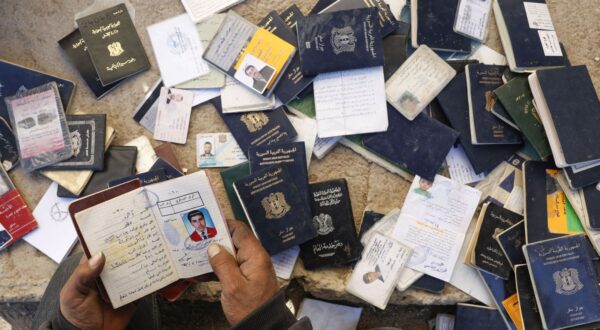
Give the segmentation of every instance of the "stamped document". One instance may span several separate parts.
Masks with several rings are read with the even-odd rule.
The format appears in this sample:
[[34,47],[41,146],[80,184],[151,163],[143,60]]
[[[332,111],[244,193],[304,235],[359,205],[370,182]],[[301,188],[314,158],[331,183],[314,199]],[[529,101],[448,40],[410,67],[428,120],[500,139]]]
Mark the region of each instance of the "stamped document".
[[456,75],[456,71],[426,45],[421,45],[402,65],[385,84],[385,89],[388,102],[403,115],[410,120],[415,119],[421,112],[441,91]]
[[383,67],[366,68],[319,74],[314,81],[314,92],[317,124],[318,128],[318,138],[324,138],[348,135],[371,133],[384,131],[388,128],[387,105],[385,99],[385,87]]
[[170,87],[190,80],[209,73],[209,65],[202,59],[203,47],[195,25],[191,20],[188,15],[183,14],[147,27],[148,32],[159,67],[162,78],[165,86]]
[[447,282],[451,279],[466,233],[481,196],[481,192],[468,186],[460,184],[442,176],[437,175],[433,183],[416,176],[411,186],[393,232],[393,237],[413,249],[413,254],[407,267]]
[[483,41],[486,38],[488,21],[490,15],[492,0],[460,0],[454,24],[454,31],[468,37],[479,41]]
[[154,131],[154,139],[157,140],[171,142],[181,144],[185,144],[187,140],[187,134],[188,132],[194,93],[189,91],[176,89],[162,87],[158,103],[158,108]]
[[197,162],[198,168],[229,167],[237,165],[248,160],[231,133],[205,133],[196,135]]

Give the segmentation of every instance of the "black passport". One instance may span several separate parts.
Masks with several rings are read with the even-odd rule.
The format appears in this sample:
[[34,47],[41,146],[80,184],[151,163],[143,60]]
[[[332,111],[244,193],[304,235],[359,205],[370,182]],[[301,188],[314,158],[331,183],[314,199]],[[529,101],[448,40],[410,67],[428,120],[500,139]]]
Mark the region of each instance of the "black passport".
[[493,170],[496,166],[506,160],[520,148],[520,145],[474,145],[471,140],[467,93],[466,76],[464,72],[458,74],[437,97],[443,111],[450,123],[452,127],[460,133],[459,140],[476,173],[489,172]]
[[472,305],[466,304],[458,304],[457,306],[454,327],[454,329],[467,330],[479,330],[483,329],[490,330],[506,330],[506,326],[499,311],[497,309],[485,306]]
[[459,0],[448,0],[444,1],[434,0],[419,0],[415,2],[417,6],[416,10],[417,14],[416,21],[417,21],[416,32],[416,41],[417,45],[425,45],[434,50],[459,52],[463,52],[467,53],[471,51],[471,39],[454,32],[453,27]]
[[359,239],[362,238],[363,234],[369,230],[374,224],[385,216],[385,215],[380,213],[368,210],[364,210],[358,235]]
[[[284,104],[286,104],[295,98],[313,82],[314,76],[304,76],[301,69],[300,54],[296,53],[283,73],[281,78],[275,88],[273,92],[278,99]],[[263,28],[297,48],[298,48],[296,34],[276,12],[272,11],[257,25]]]
[[104,167],[105,145],[106,125],[106,114],[99,114],[97,115],[66,115],[67,124],[69,131],[73,155],[71,158],[49,166],[44,169],[49,170],[102,170]]
[[298,24],[298,49],[300,56],[303,75],[315,75],[321,73],[384,65],[383,57],[382,38],[380,30],[378,9],[374,8],[362,8],[307,16],[299,19]]
[[17,149],[16,138],[7,121],[0,117],[0,161],[4,167],[6,171],[10,170],[16,165],[19,160],[18,147]]
[[399,35],[393,34],[383,39],[383,43],[384,63],[383,67],[384,71],[384,79],[387,81],[400,67],[406,60],[407,58],[406,48],[408,37],[404,35]]
[[294,139],[298,135],[282,107],[270,111],[248,112],[244,113],[224,114],[222,110],[220,96],[210,101],[215,107],[230,130],[241,149],[246,153],[251,146],[270,145],[288,142]]
[[73,64],[97,99],[99,99],[105,95],[118,85],[121,81],[114,82],[105,86],[102,84],[87,50],[87,46],[78,29],[76,29],[58,42],[60,46],[68,56]]
[[115,6],[76,20],[82,37],[85,41],[91,59],[102,84],[105,86],[150,68],[150,64],[144,49],[125,4],[121,3]]
[[438,294],[442,292],[445,288],[446,282],[425,274],[412,284],[410,288],[421,290],[429,292]]
[[167,178],[165,169],[156,169],[158,170],[153,170],[123,178],[112,181],[108,183],[108,187],[113,187],[133,180],[138,179],[141,181],[141,185],[144,186],[169,180]]
[[252,229],[269,254],[273,255],[303,243],[317,236],[317,232],[311,220],[310,209],[301,197],[301,193],[292,180],[294,174],[289,171],[285,166],[277,165],[257,172],[243,179],[234,182],[234,188],[249,221]]
[[309,184],[309,197],[311,205],[311,212],[313,225],[316,229],[318,236],[301,245],[301,255],[305,268],[310,270],[318,268],[345,264],[357,260],[362,252],[362,246],[356,232],[349,193],[346,179]]
[[388,36],[399,28],[399,24],[391,11],[390,7],[384,0],[338,0],[320,12],[322,13],[326,13],[338,11],[355,9],[373,7],[379,9],[379,22],[382,37]]
[[542,330],[543,328],[540,314],[528,269],[527,265],[523,264],[515,265],[515,279],[518,297],[522,320],[527,330]]
[[74,198],[87,196],[105,189],[108,187],[109,182],[122,178],[131,176],[135,174],[135,165],[137,157],[137,147],[125,146],[112,146],[106,151],[104,169],[101,171],[95,171],[87,185],[79,196],[73,194],[60,186],[58,187],[57,196],[60,197]]
[[504,122],[493,114],[492,111],[498,101],[493,91],[502,85],[502,74],[505,66],[488,65],[482,64],[471,64],[466,67],[465,74],[466,72],[469,106],[469,113],[471,132],[471,139],[473,144],[522,144],[522,139],[518,131]]
[[474,250],[474,255],[475,263],[479,269],[507,280],[512,272],[512,267],[501,248],[499,244],[495,239],[498,234],[519,222],[523,220],[522,216],[494,203],[490,203],[487,207],[485,211]]
[[525,244],[525,221],[521,221],[496,236],[496,240],[502,249],[506,258],[510,262],[511,268],[519,264],[524,264],[526,261],[521,247]]
[[555,69],[541,70],[536,72],[537,77],[557,134],[567,164],[575,164],[593,160],[600,159],[600,131],[597,126],[600,121],[600,103],[586,65],[575,66]]
[[458,137],[459,133],[422,113],[411,122],[388,104],[388,116],[389,126],[386,132],[365,135],[364,142],[366,147],[387,159],[430,181],[434,181],[435,176]]
[[303,13],[302,12],[297,6],[298,5],[293,4],[285,10],[281,12],[279,16],[283,19],[287,26],[293,30],[295,34],[296,32],[297,22],[300,17],[304,17]]

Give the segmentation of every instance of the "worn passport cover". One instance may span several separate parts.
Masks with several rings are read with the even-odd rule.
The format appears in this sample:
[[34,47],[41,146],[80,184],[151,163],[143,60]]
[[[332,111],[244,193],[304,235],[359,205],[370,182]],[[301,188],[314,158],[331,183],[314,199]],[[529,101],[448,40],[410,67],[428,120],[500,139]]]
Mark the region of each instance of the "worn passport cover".
[[4,194],[0,198],[0,251],[14,243],[26,234],[39,227],[35,219],[20,193],[13,185],[5,171],[1,168],[2,174],[2,180],[6,190]]
[[299,19],[298,24],[298,46],[303,74],[308,75],[383,65],[383,57],[382,38],[380,30],[378,10],[374,8],[362,8],[307,16]]
[[536,72],[538,80],[561,145],[563,154],[567,164],[575,164],[600,159],[600,131],[597,124],[600,120],[600,103],[586,65],[575,66],[555,69],[541,70]]
[[506,330],[506,326],[498,310],[487,306],[472,305],[459,303],[457,306],[454,327],[455,329],[468,330],[479,330],[483,329],[492,330]]
[[480,226],[477,240],[474,249],[474,260],[477,267],[482,270],[504,279],[508,279],[512,271],[512,267],[498,243],[495,239],[498,234],[522,220],[522,216],[494,203],[490,203],[487,207]]
[[545,329],[561,329],[600,321],[600,291],[594,259],[598,257],[585,235],[572,235],[526,245],[524,251],[530,271],[537,302]]
[[[514,274],[511,274],[509,280],[506,280],[488,273],[482,271],[478,271],[479,274],[495,303],[499,307],[498,311],[502,320],[504,321],[504,326],[502,329],[518,330],[510,319],[509,314],[502,304],[506,300],[512,298],[516,291]],[[490,328],[489,324],[486,329]],[[492,323],[494,327],[496,323]]]
[[304,15],[297,5],[293,4],[285,10],[280,13],[280,16],[284,21],[288,27],[294,31],[294,34],[296,34],[296,30],[297,22],[300,17],[304,17]]
[[383,67],[384,69],[384,79],[387,81],[400,67],[407,59],[407,54],[406,49],[408,37],[404,35],[400,35],[392,34],[383,39],[382,47],[383,45],[384,63]]
[[512,119],[519,128],[525,137],[531,144],[541,159],[547,159],[552,153],[542,124],[533,103],[533,96],[529,87],[528,79],[525,77],[515,77],[507,83],[494,90],[495,95],[502,104]]
[[588,186],[597,184],[600,180],[600,166],[596,166],[589,169],[576,173],[575,173],[571,167],[562,168],[568,180],[570,187],[574,189],[579,189]]
[[502,232],[496,235],[495,237],[505,256],[509,262],[512,268],[516,265],[525,263],[524,254],[523,256],[522,247],[525,243],[525,224],[524,220],[514,225]]
[[585,208],[584,211],[587,215],[590,227],[595,230],[600,230],[600,192],[598,189],[597,185],[591,185],[581,189],[581,194],[584,199],[584,204]]
[[399,28],[399,24],[391,11],[390,7],[384,0],[338,0],[327,7],[323,9],[320,13],[326,13],[338,11],[355,9],[373,7],[379,9],[379,22],[382,37],[388,36]]
[[515,265],[515,279],[519,303],[521,311],[521,317],[527,330],[542,330],[543,328],[532,284],[527,265],[523,264]]
[[250,175],[250,166],[248,161],[243,163],[220,171],[220,175],[222,179],[224,187],[234,215],[236,219],[242,221],[248,225],[250,225],[239,199],[236,194],[233,186],[234,182],[242,179]]
[[87,46],[88,52],[98,75],[103,86],[111,84],[132,75],[150,68],[150,64],[142,44],[124,2],[115,6],[76,20],[79,30]]
[[428,117],[424,114],[418,115],[414,120],[410,121],[388,104],[388,113],[389,127],[387,132],[370,134],[364,139],[365,146],[373,151],[416,174],[432,182],[450,150],[458,137],[459,133],[435,120]]
[[369,210],[364,210],[360,226],[359,235],[358,233],[359,240],[363,235],[363,234],[367,232],[374,224],[385,216],[385,214],[384,214]]
[[273,255],[305,242],[317,236],[317,231],[312,223],[309,209],[292,180],[293,175],[285,166],[277,165],[257,172],[234,183],[234,189],[243,206],[252,229],[270,255]]
[[437,97],[443,111],[453,128],[459,132],[459,142],[463,147],[476,173],[489,172],[493,170],[496,166],[506,160],[520,148],[520,145],[474,145],[471,140],[467,93],[466,76],[464,72],[458,74]]
[[434,50],[462,52],[467,53],[471,51],[471,40],[455,32],[453,28],[457,7],[459,0],[453,0],[441,1],[433,0],[411,0],[411,12],[416,14],[413,19],[417,22],[412,24],[413,30],[412,35],[414,48],[424,44]]
[[14,94],[28,90],[50,82],[56,82],[64,111],[68,111],[71,100],[75,90],[75,83],[71,81],[59,78],[55,76],[31,69],[2,60],[0,60],[0,116],[8,122],[10,122],[7,107],[4,101],[5,97],[13,96]]
[[118,146],[108,147],[105,157],[105,165],[104,170],[94,172],[89,182],[82,192],[79,196],[73,194],[67,190],[59,186],[57,193],[58,197],[63,197],[74,198],[87,196],[107,188],[108,182],[135,174],[135,165],[137,154],[137,147]]
[[68,129],[70,134],[71,144],[73,151],[73,156],[66,160],[44,168],[46,170],[102,170],[104,166],[105,143],[106,137],[106,114],[99,114],[97,115],[66,115]]
[[16,138],[7,121],[0,117],[0,161],[5,170],[9,171],[18,163],[19,159],[18,148],[16,142]]
[[[299,53],[296,52],[287,68],[282,74],[283,75],[274,90],[275,95],[284,105],[292,100],[313,82],[314,76],[304,76],[302,73]],[[296,34],[276,12],[272,11],[257,25],[263,28],[297,48],[297,38]]]
[[309,184],[309,192],[311,208],[312,222],[317,231],[318,236],[301,245],[301,258],[306,269],[314,269],[324,267],[329,267],[348,263],[356,260],[361,257],[362,245],[356,233],[349,192],[346,179]]
[[438,294],[442,292],[445,288],[446,282],[428,275],[424,274],[409,287],[415,289],[416,289]]
[[87,46],[78,29],[76,29],[58,42],[60,46],[67,55],[90,89],[97,99],[100,99],[118,85],[121,81],[114,82],[105,86],[102,84],[87,50]]
[[471,132],[471,139],[473,144],[521,144],[522,140],[520,134],[514,129],[492,114],[492,109],[497,101],[493,91],[503,84],[502,79],[503,66],[479,64],[469,64],[466,68],[469,108],[469,113]]
[[168,161],[164,159],[159,157],[156,161],[152,166],[149,171],[153,171],[162,169],[165,171],[165,175],[167,180],[180,177],[184,175],[180,168],[177,167],[173,165]]
[[225,122],[241,149],[246,152],[251,146],[270,145],[287,142],[293,140],[298,134],[284,111],[282,107],[270,111],[250,112],[244,113],[224,114],[222,110],[220,97],[211,100],[221,117]]

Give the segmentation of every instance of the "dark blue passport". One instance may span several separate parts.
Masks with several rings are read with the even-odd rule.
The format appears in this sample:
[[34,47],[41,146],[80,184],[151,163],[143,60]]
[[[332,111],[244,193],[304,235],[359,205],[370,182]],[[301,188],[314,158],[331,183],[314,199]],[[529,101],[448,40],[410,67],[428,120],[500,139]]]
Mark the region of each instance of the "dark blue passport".
[[412,284],[411,288],[425,291],[438,294],[444,290],[446,282],[425,274]]
[[416,31],[416,44],[412,41],[415,48],[423,44],[434,50],[444,51],[461,52],[467,53],[471,51],[471,40],[468,38],[454,32],[453,27],[459,0],[448,0],[444,1],[434,0],[420,0],[411,2],[416,4],[417,17],[413,19],[417,22],[413,22],[412,27],[417,29],[413,33],[413,39]]
[[159,158],[153,165],[150,169],[149,171],[153,171],[162,169],[165,171],[165,175],[167,180],[180,177],[184,175],[183,173],[182,173],[175,167],[165,160],[161,158]]
[[506,326],[498,310],[496,309],[485,306],[466,304],[458,304],[457,306],[454,327],[454,329],[461,330],[479,330],[483,329],[490,330],[506,330]]
[[326,13],[345,10],[364,8],[373,7],[379,9],[379,22],[382,37],[388,36],[399,28],[399,24],[391,11],[390,7],[384,0],[338,0],[320,12],[321,13]]
[[294,31],[294,35],[296,32],[297,22],[299,18],[304,16],[302,12],[298,7],[297,5],[293,4],[285,10],[281,12],[279,16],[283,19],[287,26]]
[[[300,58],[299,53],[296,53],[290,62],[287,68],[284,72],[273,92],[282,103],[286,104],[295,98],[314,81],[314,76],[306,76],[302,74]],[[264,28],[278,37],[284,40],[297,48],[297,38],[296,34],[276,12],[272,10],[257,26]]]
[[120,184],[137,179],[141,180],[141,185],[144,186],[160,182],[168,180],[167,179],[166,173],[165,169],[157,169],[131,176],[115,180],[108,183],[108,187],[113,187]]
[[387,80],[392,76],[407,59],[406,48],[407,41],[408,37],[404,35],[398,35],[394,34],[387,37],[383,39],[384,67],[384,79]]
[[411,122],[388,104],[388,114],[389,126],[387,132],[365,135],[364,144],[367,148],[429,181],[433,181],[435,176],[458,137],[459,133],[422,113]]
[[594,259],[596,254],[589,241],[585,235],[572,235],[526,245],[524,250],[532,280],[543,324],[545,329],[561,329],[600,321],[600,290],[598,283]]
[[593,160],[600,159],[600,131],[597,126],[600,121],[600,103],[586,65],[575,66],[555,69],[541,70],[536,72],[537,77],[557,134],[567,164],[575,164]]
[[529,244],[562,236],[559,234],[551,233],[548,227],[548,218],[547,195],[554,190],[555,180],[547,173],[546,169],[553,169],[553,165],[545,162],[529,161],[523,162],[523,185],[525,193],[525,214],[526,242]]
[[375,223],[385,216],[385,215],[380,213],[368,210],[365,210],[363,213],[362,219],[359,232],[358,237],[361,238],[365,232],[369,230]]
[[492,111],[498,101],[493,91],[497,88],[503,85],[502,76],[505,67],[501,66],[480,64],[471,64],[466,67],[465,71],[467,79],[467,88],[469,107],[469,113],[471,132],[471,142],[478,145],[483,144],[522,144],[523,141],[519,132],[495,116]]
[[511,269],[516,265],[525,263],[525,259],[522,251],[522,247],[525,243],[525,225],[524,221],[520,221],[520,222],[514,225],[502,232],[497,235],[496,239],[502,250],[506,258],[509,262],[511,266]]
[[[524,71],[520,69],[532,70],[541,67],[553,67],[565,65],[565,60],[563,56],[546,56],[544,50],[538,29],[534,29],[530,28],[525,9],[524,2],[528,2],[545,4],[546,0],[498,0],[497,2],[500,12],[493,8],[497,19],[501,15],[509,39],[501,38],[505,51],[510,43],[514,55],[515,65],[510,68],[514,71]],[[506,57],[511,57],[508,53]]]
[[8,96],[12,96],[18,93],[53,81],[57,84],[64,111],[67,112],[75,89],[75,84],[69,81],[15,64],[0,60],[0,116],[10,124],[10,120],[4,98]]
[[230,130],[241,149],[246,153],[251,146],[272,145],[287,142],[292,140],[298,135],[282,107],[270,111],[248,112],[244,113],[224,114],[222,110],[220,97],[210,100],[215,107]]
[[474,145],[471,141],[469,118],[466,76],[464,72],[458,74],[437,97],[441,107],[452,127],[460,133],[459,140],[476,173],[489,172],[516,152],[521,147],[518,145]]
[[600,180],[600,166],[598,166],[576,173],[574,173],[571,167],[562,168],[571,188],[575,189],[579,189],[588,186],[597,184]]
[[16,143],[16,138],[7,121],[0,117],[0,161],[4,167],[6,171],[11,170],[17,163],[19,159],[18,149]]
[[298,31],[298,46],[303,74],[309,76],[321,73],[384,65],[384,61],[378,9],[374,8],[361,8],[307,16],[299,19],[297,27]]
[[593,185],[585,187],[581,191],[585,201],[585,211],[589,220],[589,224],[592,229],[596,230],[600,230],[600,192],[597,188],[597,185]]
[[540,315],[535,296],[535,293],[531,281],[527,265],[523,264],[515,265],[515,279],[519,303],[523,324],[527,330],[542,330],[543,328],[541,321]]
[[[516,290],[514,273],[511,274],[508,280],[503,279],[482,271],[478,271],[482,279],[497,307],[501,318],[504,322],[502,329],[518,330],[511,320],[502,303],[507,299],[516,293]],[[493,326],[496,326],[497,322],[489,323]],[[484,328],[489,329],[489,325]],[[461,327],[456,329],[462,329]]]
[[303,243],[317,236],[317,232],[312,222],[309,207],[302,198],[299,190],[293,182],[293,175],[286,166],[278,165],[257,172],[243,179],[234,182],[234,188],[254,232],[269,254],[273,255]]

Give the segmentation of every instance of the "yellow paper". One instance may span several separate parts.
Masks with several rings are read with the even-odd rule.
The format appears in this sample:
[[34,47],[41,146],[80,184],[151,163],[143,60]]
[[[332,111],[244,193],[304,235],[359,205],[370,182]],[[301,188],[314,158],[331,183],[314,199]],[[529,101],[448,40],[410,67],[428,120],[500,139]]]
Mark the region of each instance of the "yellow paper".
[[510,297],[502,302],[503,305],[509,316],[513,322],[516,326],[518,330],[524,330],[523,322],[521,316],[519,303],[517,294],[515,293]]

